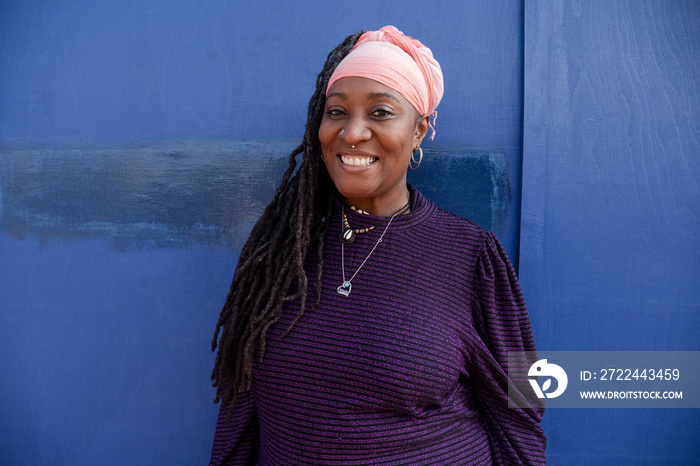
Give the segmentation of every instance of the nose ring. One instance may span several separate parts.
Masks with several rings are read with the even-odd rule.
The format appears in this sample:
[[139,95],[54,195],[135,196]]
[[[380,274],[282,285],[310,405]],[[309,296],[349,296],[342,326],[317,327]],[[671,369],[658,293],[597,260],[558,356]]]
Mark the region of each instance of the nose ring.
[[[344,133],[344,129],[340,129],[342,130],[339,132],[339,136],[340,135],[342,136]],[[355,145],[352,145],[351,148],[354,149],[355,149]]]

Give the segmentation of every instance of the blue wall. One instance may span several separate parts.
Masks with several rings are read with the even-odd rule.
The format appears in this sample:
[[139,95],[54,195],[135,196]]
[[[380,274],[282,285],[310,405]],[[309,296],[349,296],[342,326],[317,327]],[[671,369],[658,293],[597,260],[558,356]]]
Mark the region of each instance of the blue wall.
[[517,262],[522,131],[522,4],[509,2],[496,9],[488,2],[359,1],[342,3],[308,2],[79,1],[6,1],[0,2],[0,259],[3,270],[0,294],[0,464],[203,464],[209,456],[217,410],[208,378],[214,360],[208,346],[244,238],[278,183],[285,152],[300,140],[315,79],[329,50],[351,32],[394,24],[428,44],[444,67],[447,92],[439,111],[436,140],[426,150],[427,159],[412,180],[443,205],[496,231]]
[[[517,263],[539,348],[553,350],[699,350],[698,321],[700,132],[700,13],[697,2],[430,1],[270,2],[104,0],[51,2],[0,1],[0,343],[0,464],[204,464],[209,455],[216,413],[209,378],[213,357],[208,346],[244,237],[273,191],[287,151],[302,135],[308,99],[327,52],[350,32],[393,24],[429,45],[444,68],[447,94],[440,106],[436,138],[413,181],[443,205],[496,231]],[[550,464],[693,464],[700,457],[697,410],[561,410],[546,413]]]
[[91,149],[165,141],[204,140],[299,139],[305,123],[308,100],[314,89],[315,79],[329,50],[350,33],[394,23],[430,46],[444,68],[446,93],[440,107],[434,147],[458,147],[463,150],[496,152],[506,155],[511,213],[498,233],[516,263],[520,198],[520,164],[522,141],[522,5],[508,1],[496,9],[487,1],[462,2],[436,1],[427,9],[422,1],[379,2],[366,0],[331,6],[317,0],[298,3],[281,1],[237,2],[172,2],[164,0],[86,1],[47,2],[6,0],[0,4],[0,83],[0,142],[4,148]]
[[[520,252],[520,274],[540,350],[700,350],[700,4],[696,1],[617,1],[525,2],[525,64],[522,222]],[[553,464],[697,464],[700,460],[700,416],[697,410],[549,410],[544,424],[550,440],[549,458]]]

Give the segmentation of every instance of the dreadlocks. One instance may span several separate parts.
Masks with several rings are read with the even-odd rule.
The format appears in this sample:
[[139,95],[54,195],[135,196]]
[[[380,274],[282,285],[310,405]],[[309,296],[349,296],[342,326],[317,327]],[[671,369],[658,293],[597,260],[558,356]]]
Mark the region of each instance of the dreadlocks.
[[[229,414],[240,392],[250,389],[252,361],[255,351],[259,346],[261,361],[265,353],[265,340],[268,329],[280,319],[284,304],[298,299],[301,305],[300,311],[284,334],[288,333],[302,315],[306,306],[308,280],[303,267],[309,249],[315,246],[319,259],[316,281],[316,299],[311,308],[316,309],[320,302],[323,239],[331,212],[334,187],[321,159],[321,149],[318,134],[325,106],[325,91],[332,73],[343,58],[348,54],[364,30],[348,37],[329,54],[317,79],[315,91],[309,103],[305,134],[301,145],[291,152],[287,169],[273,199],[255,225],[243,250],[226,300],[217,323],[212,342],[212,351],[218,349],[212,374],[213,386],[217,388],[215,402],[230,403]],[[303,153],[301,163],[296,173],[296,157]]]

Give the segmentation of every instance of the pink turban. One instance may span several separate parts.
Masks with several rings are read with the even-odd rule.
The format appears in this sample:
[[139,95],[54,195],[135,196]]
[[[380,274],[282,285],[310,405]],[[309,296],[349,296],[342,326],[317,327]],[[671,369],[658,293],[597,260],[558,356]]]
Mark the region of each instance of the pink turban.
[[[417,40],[405,35],[394,26],[385,26],[379,30],[364,33],[359,39],[352,50],[337,66],[328,83],[326,94],[335,81],[345,77],[361,77],[371,79],[397,91],[415,108],[420,115],[432,115],[434,124],[437,114],[436,110],[444,91],[442,71],[439,64],[433,57],[431,50]],[[430,139],[434,138],[435,128],[429,124],[433,132]]]

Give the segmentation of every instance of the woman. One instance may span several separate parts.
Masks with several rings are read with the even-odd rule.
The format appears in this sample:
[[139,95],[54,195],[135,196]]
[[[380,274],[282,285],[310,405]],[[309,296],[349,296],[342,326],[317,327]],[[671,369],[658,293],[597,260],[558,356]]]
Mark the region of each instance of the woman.
[[[212,342],[218,349],[212,380],[222,403],[212,454],[212,464],[288,465],[297,464],[543,464],[545,439],[540,426],[541,410],[507,408],[507,351],[535,349],[526,310],[513,268],[496,238],[469,221],[447,213],[406,184],[407,169],[421,164],[421,146],[443,92],[442,73],[430,50],[390,25],[379,31],[353,34],[329,54],[311,99],[304,141],[292,154],[281,185],[246,243]],[[304,154],[296,175],[296,155]]]

